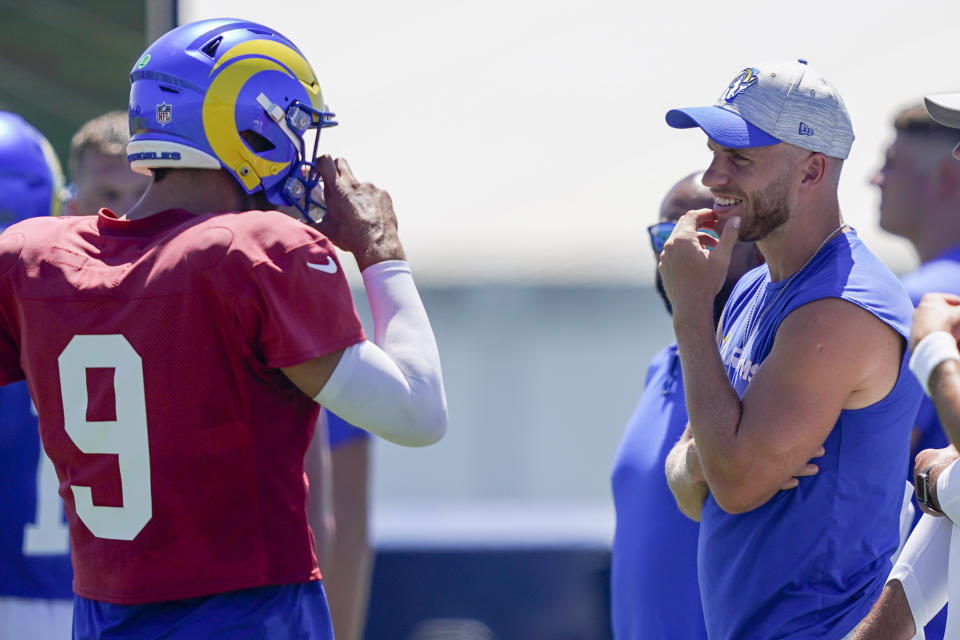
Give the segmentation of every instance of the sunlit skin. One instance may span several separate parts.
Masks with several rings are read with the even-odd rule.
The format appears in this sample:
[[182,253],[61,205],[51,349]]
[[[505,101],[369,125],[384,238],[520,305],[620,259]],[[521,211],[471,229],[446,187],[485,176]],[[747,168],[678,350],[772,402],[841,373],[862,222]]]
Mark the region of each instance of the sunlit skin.
[[722,230],[724,221],[734,216],[741,216],[740,240],[754,242],[765,238],[789,221],[791,211],[789,175],[795,170],[796,162],[811,153],[785,144],[743,149],[728,148],[708,139],[707,147],[713,154],[713,159],[703,178],[703,184],[710,189],[715,201],[713,207],[718,219],[718,232]]
[[135,173],[130,169],[127,159],[124,155],[107,155],[93,149],[86,149],[80,157],[77,174],[74,178],[76,189],[76,195],[69,208],[72,215],[89,215],[96,214],[100,208],[106,208],[118,214],[126,213],[141,197],[151,181],[151,177]]
[[[772,280],[778,281],[794,272],[804,264],[812,251],[839,223],[840,217],[836,191],[843,162],[787,143],[741,149],[725,147],[710,139],[707,146],[714,156],[702,180],[714,196],[713,216],[702,216],[701,224],[714,224],[717,232],[722,234],[725,223],[733,217],[741,218],[740,240],[754,240],[766,258]],[[816,216],[816,221],[798,222],[795,213],[799,210],[829,211],[830,215]]]

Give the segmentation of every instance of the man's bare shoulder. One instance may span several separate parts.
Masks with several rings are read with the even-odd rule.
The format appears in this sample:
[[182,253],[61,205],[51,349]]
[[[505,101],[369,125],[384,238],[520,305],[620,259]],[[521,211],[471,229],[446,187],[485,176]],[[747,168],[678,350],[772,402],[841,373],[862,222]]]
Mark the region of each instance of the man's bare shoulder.
[[791,363],[798,373],[812,373],[824,384],[848,385],[851,395],[843,407],[849,409],[867,406],[885,397],[893,388],[899,376],[906,339],[889,324],[867,309],[844,299],[831,297],[817,300],[798,307],[785,318],[778,329],[774,347],[778,354],[778,361]]
[[781,324],[778,333],[784,330],[793,331],[810,331],[827,330],[832,334],[839,335],[873,329],[891,332],[896,335],[901,335],[886,322],[869,310],[852,301],[837,297],[825,297],[803,304],[789,313]]

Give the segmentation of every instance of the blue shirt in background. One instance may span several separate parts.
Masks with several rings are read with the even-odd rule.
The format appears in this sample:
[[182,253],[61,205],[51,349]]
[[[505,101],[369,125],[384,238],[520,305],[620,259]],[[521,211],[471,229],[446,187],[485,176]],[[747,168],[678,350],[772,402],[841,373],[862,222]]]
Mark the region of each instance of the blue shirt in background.
[[370,433],[352,425],[330,411],[324,410],[327,418],[327,435],[329,447],[332,449],[356,439],[369,439]]
[[41,451],[37,417],[34,413],[26,382],[0,386],[0,524],[0,596],[47,599],[72,599],[72,572],[69,553],[69,538],[61,499],[58,493],[58,481],[52,464]]
[[615,637],[619,640],[638,640],[652,638],[706,639],[697,577],[696,554],[699,525],[680,512],[667,485],[664,472],[665,458],[684,430],[687,418],[679,359],[675,343],[658,353],[649,366],[642,396],[626,428],[616,456],[612,476],[612,485],[616,517],[611,576],[612,622]]

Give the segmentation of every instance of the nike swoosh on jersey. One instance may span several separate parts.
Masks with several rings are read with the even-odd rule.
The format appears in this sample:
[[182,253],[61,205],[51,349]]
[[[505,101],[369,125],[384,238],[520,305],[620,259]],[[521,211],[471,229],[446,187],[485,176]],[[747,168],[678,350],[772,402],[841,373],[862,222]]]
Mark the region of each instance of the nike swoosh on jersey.
[[325,273],[332,274],[337,272],[338,268],[337,264],[331,256],[327,256],[327,264],[323,265],[309,262],[306,263],[308,267]]

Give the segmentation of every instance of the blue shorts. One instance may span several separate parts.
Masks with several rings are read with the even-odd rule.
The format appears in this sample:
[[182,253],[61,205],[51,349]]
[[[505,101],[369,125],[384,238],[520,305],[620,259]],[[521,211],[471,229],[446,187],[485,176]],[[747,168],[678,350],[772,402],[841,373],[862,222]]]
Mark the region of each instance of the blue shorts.
[[369,437],[369,433],[352,425],[329,411],[326,411],[327,421],[327,429],[328,443],[331,449],[356,439]]
[[252,588],[193,598],[137,605],[116,605],[74,596],[73,640],[108,639],[150,640],[164,638],[188,639],[261,640],[330,640],[334,638],[329,611],[321,581]]

